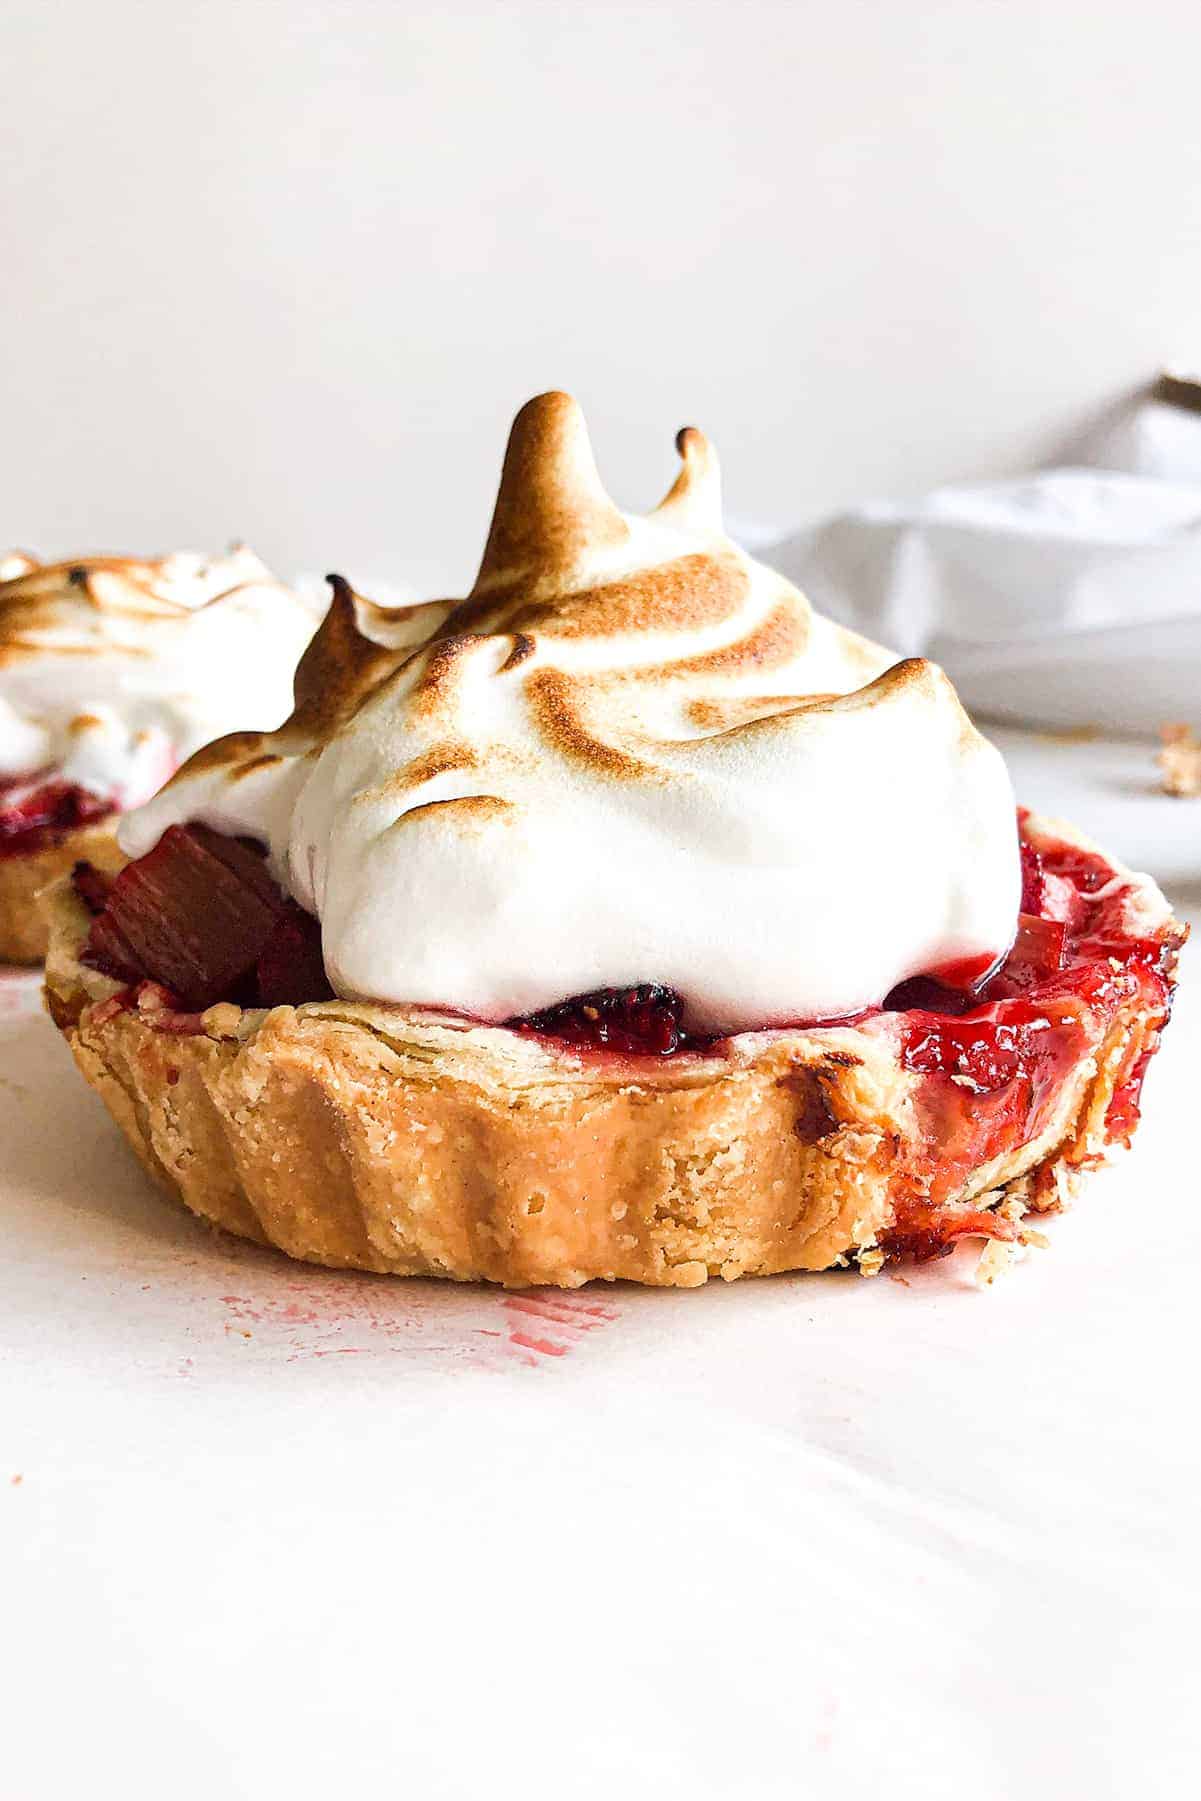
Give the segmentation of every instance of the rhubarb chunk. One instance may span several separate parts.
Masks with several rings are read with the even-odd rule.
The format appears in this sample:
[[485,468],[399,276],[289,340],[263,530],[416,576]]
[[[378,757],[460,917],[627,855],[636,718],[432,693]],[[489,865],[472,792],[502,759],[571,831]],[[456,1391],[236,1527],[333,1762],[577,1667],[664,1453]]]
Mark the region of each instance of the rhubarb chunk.
[[83,961],[119,979],[151,978],[173,991],[184,1009],[199,1010],[236,994],[253,974],[258,960],[289,903],[269,877],[261,853],[233,839],[223,838],[202,826],[170,827],[150,854],[127,866],[115,878],[104,913],[93,923]]
[[94,917],[81,961],[128,986],[152,981],[168,990],[179,1013],[196,1013],[221,1000],[252,1006],[296,1005],[333,997],[323,966],[320,923],[281,891],[270,875],[262,850],[252,842],[224,836],[196,824],[170,827],[153,850],[110,880],[84,864],[77,866],[72,882]]

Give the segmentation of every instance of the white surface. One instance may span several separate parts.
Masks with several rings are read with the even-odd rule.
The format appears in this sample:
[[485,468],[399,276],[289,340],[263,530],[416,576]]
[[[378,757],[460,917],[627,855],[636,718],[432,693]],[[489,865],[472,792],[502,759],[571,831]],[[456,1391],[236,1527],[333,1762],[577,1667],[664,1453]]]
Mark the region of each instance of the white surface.
[[465,0],[226,0],[147,7],[143,0],[7,0],[0,141],[6,278],[0,291],[0,537],[69,555],[89,545],[146,550],[245,535],[276,565],[389,571],[421,588],[467,580],[480,550],[504,426],[524,397],[554,385],[578,392],[628,505],[659,487],[678,425],[700,423],[724,454],[732,514],[792,522],[876,493],[918,493],[940,481],[1028,467],[1106,400],[1196,352],[1201,281],[1201,134],[1195,128],[1201,13],[1194,0],[926,0],[658,0],[652,5]]
[[[137,1174],[46,1023],[13,1013],[2,1029],[3,1319],[4,1793],[27,1801],[115,1792],[127,1797],[408,1796],[791,1798],[1149,1801],[1191,1794],[1196,1751],[1196,1273],[1201,1252],[1193,1155],[1201,1019],[1190,949],[1178,1014],[1150,1083],[1139,1146],[1049,1229],[1053,1243],[985,1294],[970,1285],[971,1253],[901,1279],[787,1278],[671,1295],[624,1288],[529,1298],[311,1271],[207,1233],[172,1211]],[[1128,850],[1141,846],[1175,893],[1201,894],[1201,808],[1150,795],[1144,746],[1062,746],[1009,740],[1019,790]]]
[[[966,484],[935,490],[913,504],[871,500],[768,547],[764,558],[796,582],[820,611],[907,656],[927,656],[946,668],[968,709],[1027,722],[1153,733],[1166,721],[1190,719],[1197,705],[1196,669],[1201,659],[1201,482],[1079,468],[1056,468],[1001,483]],[[1201,443],[1201,415],[1184,417]]]

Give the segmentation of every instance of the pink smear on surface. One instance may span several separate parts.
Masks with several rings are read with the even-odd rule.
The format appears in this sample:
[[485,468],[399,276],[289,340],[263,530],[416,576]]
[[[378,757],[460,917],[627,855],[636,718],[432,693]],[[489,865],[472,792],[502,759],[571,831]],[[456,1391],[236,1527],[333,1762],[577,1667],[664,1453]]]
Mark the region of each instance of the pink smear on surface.
[[290,1264],[275,1253],[233,1244],[240,1268],[238,1285],[223,1287],[212,1297],[220,1308],[219,1334],[225,1343],[242,1341],[250,1355],[294,1363],[335,1358],[407,1357],[443,1367],[542,1368],[576,1350],[600,1329],[619,1320],[621,1311],[612,1301],[598,1299],[593,1291],[565,1292],[537,1289],[510,1293],[487,1287],[329,1271]]
[[[585,1334],[619,1318],[619,1310],[611,1304],[594,1301],[582,1291],[533,1289],[505,1294],[501,1304],[505,1311],[514,1316],[508,1323],[507,1347],[516,1360],[528,1367],[538,1367],[542,1358],[562,1358],[581,1343]],[[534,1331],[536,1325],[549,1330]]]
[[41,970],[0,964],[0,1017],[20,1018],[35,1014],[40,1010],[42,974]]

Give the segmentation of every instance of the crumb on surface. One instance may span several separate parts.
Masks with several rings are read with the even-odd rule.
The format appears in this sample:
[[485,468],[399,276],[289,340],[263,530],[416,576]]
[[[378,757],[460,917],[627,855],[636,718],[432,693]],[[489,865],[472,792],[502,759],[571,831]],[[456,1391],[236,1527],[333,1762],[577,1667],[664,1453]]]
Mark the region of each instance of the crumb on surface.
[[980,1255],[974,1271],[974,1280],[979,1287],[989,1287],[1002,1275],[1008,1272],[1021,1252],[1021,1247],[1009,1241],[989,1240]]
[[1183,723],[1168,723],[1161,727],[1162,748],[1158,754],[1157,760],[1161,773],[1161,786],[1164,793],[1179,797],[1194,797],[1201,794],[1201,743],[1194,735],[1191,727]]

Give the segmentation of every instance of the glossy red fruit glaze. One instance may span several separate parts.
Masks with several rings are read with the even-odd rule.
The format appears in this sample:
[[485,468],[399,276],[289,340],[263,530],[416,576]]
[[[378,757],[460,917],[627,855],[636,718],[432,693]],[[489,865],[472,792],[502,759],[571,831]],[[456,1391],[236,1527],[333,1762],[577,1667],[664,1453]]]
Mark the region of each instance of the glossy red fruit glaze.
[[[1049,1123],[1066,1077],[1089,1053],[1123,1004],[1138,998],[1158,1032],[1170,1011],[1170,975],[1178,946],[1175,937],[1147,938],[1132,932],[1127,922],[1130,888],[1102,857],[1068,844],[1034,844],[1023,838],[1023,909],[1017,936],[1008,958],[982,989],[979,1005],[908,1010],[902,1032],[902,1062],[927,1079],[915,1093],[914,1105],[931,1160],[921,1190],[900,1207],[895,1225],[882,1242],[887,1256],[919,1259],[938,1254],[967,1232],[1008,1239],[1014,1235],[1011,1223],[990,1211],[943,1206],[979,1166],[1038,1137]],[[1139,1093],[1154,1044],[1141,1052],[1118,1087],[1106,1123],[1110,1140],[1128,1141],[1138,1120]]]
[[1023,912],[1019,917],[1018,928],[1014,943],[1006,960],[990,985],[990,992],[998,996],[1025,992],[1063,969],[1068,952],[1068,927],[1065,922]]
[[31,854],[57,841],[68,832],[93,822],[114,811],[112,802],[75,785],[53,779],[45,780],[31,787],[31,777],[0,780],[0,858]]
[[684,1047],[687,1041],[680,1024],[684,1004],[672,989],[658,984],[643,984],[630,988],[601,990],[576,997],[510,1023],[514,1028],[553,1038],[575,1048],[633,1054],[667,1056]]
[[[507,1022],[511,1027],[550,1037],[579,1049],[665,1056],[686,1050],[705,1050],[718,1040],[687,1033],[680,1024],[684,1003],[675,991],[661,984],[643,984],[627,989],[604,989],[572,997],[542,1011]],[[902,1007],[932,1005],[951,1013],[974,1005],[982,984],[996,967],[994,958],[976,957],[941,966],[936,975],[917,977],[895,990],[889,1004]],[[862,1013],[838,1019],[809,1022],[809,1029],[852,1024],[867,1016]]]
[[935,1204],[925,1204],[915,1201],[902,1210],[902,1216],[885,1236],[885,1249],[889,1262],[924,1262],[949,1255],[962,1237],[979,1236],[1011,1242],[1019,1236],[1016,1223],[988,1209],[969,1207],[951,1213]]
[[1044,1020],[1038,1010],[1018,1001],[1001,1008],[1000,1004],[975,1009],[960,1017],[943,1018],[917,1012],[906,1036],[903,1059],[908,1068],[922,1074],[935,1073],[951,1077],[967,1092],[979,1096],[996,1091],[1030,1069],[1041,1052],[1039,1041]]
[[951,1015],[965,1012],[977,1005],[989,981],[998,969],[997,960],[987,957],[977,957],[946,964],[931,972],[907,979],[891,991],[884,1003],[884,1010],[898,1012],[920,1009]]
[[1141,1051],[1134,1060],[1123,1081],[1116,1087],[1106,1118],[1106,1129],[1110,1142],[1128,1144],[1139,1121],[1142,1086],[1154,1050],[1153,1046]]

